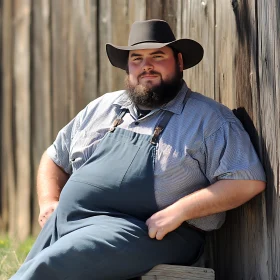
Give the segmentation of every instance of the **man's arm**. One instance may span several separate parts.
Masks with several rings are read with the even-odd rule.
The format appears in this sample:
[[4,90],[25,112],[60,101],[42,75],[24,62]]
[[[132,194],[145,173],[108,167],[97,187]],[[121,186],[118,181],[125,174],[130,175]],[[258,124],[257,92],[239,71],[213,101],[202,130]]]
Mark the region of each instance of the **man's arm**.
[[168,207],[156,213],[149,218],[146,223],[148,227],[150,237],[160,240],[168,233],[176,229],[185,221],[229,210],[237,207],[243,204],[261,192],[265,189],[265,182],[252,180],[221,180],[208,187],[193,193],[182,198]]
[[45,223],[51,215],[55,209],[57,207],[61,191],[68,179],[70,175],[65,172],[57,165],[53,161],[45,152],[43,155],[39,166],[37,180],[37,189],[40,212],[39,216],[38,221],[41,227],[43,227]]

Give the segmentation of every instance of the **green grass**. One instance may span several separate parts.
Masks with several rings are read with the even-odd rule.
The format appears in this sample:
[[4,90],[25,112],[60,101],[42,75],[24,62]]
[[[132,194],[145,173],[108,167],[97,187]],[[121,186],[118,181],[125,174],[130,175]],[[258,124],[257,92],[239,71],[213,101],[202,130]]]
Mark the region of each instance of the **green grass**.
[[0,236],[0,280],[6,280],[10,278],[17,270],[24,260],[31,248],[32,244],[33,244],[35,239],[30,237],[25,241],[21,243],[15,241],[5,236]]

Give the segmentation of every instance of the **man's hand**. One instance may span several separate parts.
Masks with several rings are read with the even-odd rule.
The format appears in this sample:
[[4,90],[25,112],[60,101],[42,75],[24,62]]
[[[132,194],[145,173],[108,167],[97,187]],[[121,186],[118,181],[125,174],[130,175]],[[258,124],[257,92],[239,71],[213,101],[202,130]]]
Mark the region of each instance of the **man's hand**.
[[146,225],[148,226],[148,231],[150,238],[155,238],[158,240],[162,240],[165,235],[179,227],[184,221],[182,213],[182,211],[176,207],[176,203],[154,214],[146,221]]
[[40,212],[39,216],[38,221],[41,227],[43,227],[48,219],[49,219],[52,214],[58,205],[58,201],[52,201],[52,202],[44,204],[41,206],[40,207]]

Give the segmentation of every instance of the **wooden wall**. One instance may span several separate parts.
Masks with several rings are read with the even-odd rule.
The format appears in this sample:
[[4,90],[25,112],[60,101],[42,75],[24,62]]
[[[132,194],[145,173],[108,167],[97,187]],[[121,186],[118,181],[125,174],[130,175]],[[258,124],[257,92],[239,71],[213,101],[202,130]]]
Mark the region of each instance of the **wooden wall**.
[[104,43],[109,42],[126,46],[130,25],[136,20],[155,18],[161,18],[169,22],[178,38],[187,37],[199,41],[205,49],[204,59],[199,65],[185,72],[185,79],[191,88],[213,98],[234,109],[246,127],[265,167],[268,181],[266,192],[238,209],[229,212],[227,221],[221,230],[211,233],[205,256],[206,266],[215,268],[217,279],[224,280],[251,279],[272,280],[280,279],[279,197],[280,175],[280,130],[279,126],[280,104],[279,82],[280,14],[280,1],[274,0],[124,0],[0,0],[0,105],[1,110],[0,127],[1,131],[0,182],[0,228],[23,239],[30,233],[37,234],[39,229],[37,223],[38,210],[35,186],[36,174],[41,155],[51,143],[59,130],[80,110],[90,101],[106,92],[123,88],[124,73],[120,70],[112,67],[106,57]]

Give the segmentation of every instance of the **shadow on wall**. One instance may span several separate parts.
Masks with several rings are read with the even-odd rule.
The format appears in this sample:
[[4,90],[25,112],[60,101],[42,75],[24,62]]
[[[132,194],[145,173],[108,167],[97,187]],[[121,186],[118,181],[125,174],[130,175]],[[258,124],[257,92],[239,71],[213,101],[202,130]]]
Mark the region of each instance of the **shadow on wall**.
[[[238,37],[238,41],[240,45],[238,54],[236,58],[237,82],[236,80],[237,90],[237,103],[242,106],[246,105],[246,109],[242,108],[237,109],[236,114],[243,124],[248,133],[255,148],[264,165],[267,177],[267,181],[269,188],[266,192],[266,211],[268,228],[271,229],[275,226],[275,215],[276,203],[275,198],[277,197],[276,188],[277,182],[273,179],[275,178],[268,152],[265,147],[265,143],[262,135],[259,136],[250,117],[253,113],[252,97],[254,93],[259,107],[258,116],[259,126],[259,133],[267,133],[267,128],[263,127],[267,121],[272,121],[272,111],[268,112],[269,108],[261,108],[269,103],[266,99],[272,98],[277,101],[276,97],[263,96],[261,85],[264,79],[268,91],[272,96],[280,93],[276,92],[275,63],[274,58],[275,46],[280,46],[280,36],[274,33],[279,33],[280,23],[275,17],[278,27],[272,31],[265,28],[261,28],[262,24],[269,24],[274,17],[270,14],[280,15],[280,1],[273,1],[275,5],[269,4],[264,1],[256,1],[254,8],[255,12],[253,16],[255,20],[250,19],[251,10],[247,0],[242,1],[232,0],[236,22]],[[256,83],[256,92],[252,92],[252,88],[255,81]],[[256,75],[255,80],[251,81],[250,78],[251,74]],[[262,67],[263,73],[259,72]],[[275,139],[275,141],[280,141],[280,139]],[[273,14],[272,8],[275,10]],[[255,26],[251,25],[255,22]],[[272,139],[267,140],[272,141]]]
[[[274,45],[268,42],[274,42],[273,32],[266,31],[259,21],[266,19],[272,5],[264,1],[252,1],[246,0],[242,1],[232,0],[232,5],[235,16],[237,32],[237,50],[235,60],[236,92],[237,108],[233,112],[242,123],[263,163],[267,177],[268,186],[264,195],[259,195],[244,205],[227,213],[227,219],[225,224],[220,230],[210,233],[205,263],[206,267],[215,268],[217,280],[256,279],[274,279],[272,275],[277,273],[277,248],[272,248],[271,244],[276,243],[275,228],[277,224],[276,201],[277,195],[275,185],[275,179],[270,156],[265,144],[264,137],[269,141],[268,129],[265,125],[270,121],[269,117],[275,117],[273,110],[269,111],[269,108],[265,108],[270,96],[261,95],[262,83],[264,79],[268,90],[275,95]],[[277,2],[275,14],[280,15],[280,1]],[[252,119],[256,120],[256,128]],[[260,69],[266,72],[261,74]],[[272,130],[274,124],[270,123]],[[279,40],[280,36],[274,36]],[[280,47],[280,42],[276,42]]]

